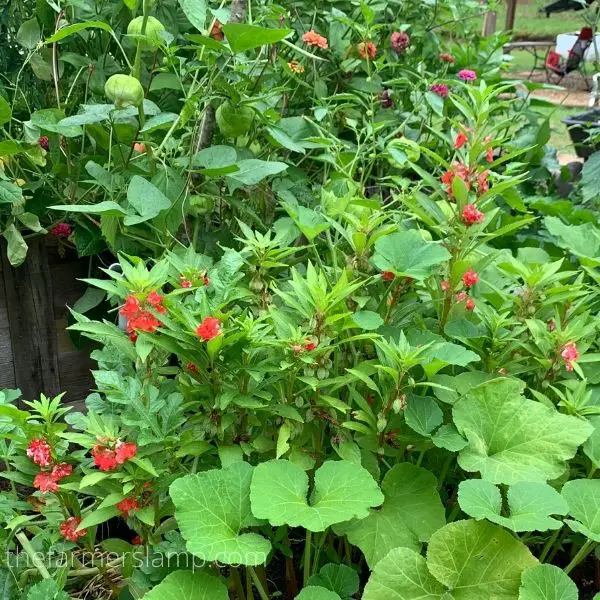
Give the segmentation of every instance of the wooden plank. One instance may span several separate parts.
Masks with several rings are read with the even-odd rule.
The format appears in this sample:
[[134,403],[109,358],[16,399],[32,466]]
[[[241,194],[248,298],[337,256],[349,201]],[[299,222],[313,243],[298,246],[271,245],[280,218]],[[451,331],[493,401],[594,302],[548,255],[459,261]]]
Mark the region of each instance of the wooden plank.
[[482,29],[482,37],[488,37],[492,36],[496,32],[497,20],[497,12],[486,12]]
[[514,29],[515,19],[516,14],[517,0],[507,0],[507,11],[506,15],[505,28],[507,31],[511,31]]
[[2,263],[0,260],[0,389],[16,387],[12,350],[12,346],[10,338],[10,329],[8,323],[8,317],[4,284],[4,280],[2,276]]
[[30,239],[27,258],[24,264],[17,268],[12,268],[7,259],[5,246],[1,248],[3,266],[2,271],[5,290],[9,329],[14,361],[15,385],[20,388],[25,399],[37,398],[40,394],[55,395],[60,391],[60,387],[52,293],[52,284],[43,237]]

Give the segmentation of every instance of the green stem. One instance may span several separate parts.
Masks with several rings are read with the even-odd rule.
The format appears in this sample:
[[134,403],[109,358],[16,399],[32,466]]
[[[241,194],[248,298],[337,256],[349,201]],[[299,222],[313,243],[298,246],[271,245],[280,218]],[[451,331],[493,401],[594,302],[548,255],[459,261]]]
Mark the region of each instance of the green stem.
[[45,579],[51,579],[51,576],[46,567],[34,549],[31,545],[27,537],[23,532],[16,533],[16,537],[19,541],[21,545],[29,557],[32,563],[36,568],[44,580]]
[[265,590],[262,584],[253,567],[247,567],[248,571],[257,590],[261,599],[262,600],[269,600],[269,596]]
[[592,540],[588,539],[583,545],[571,561],[563,571],[568,575],[578,564],[584,560],[586,556],[590,553],[596,543]]
[[306,587],[308,580],[310,576],[310,569],[312,538],[312,532],[307,529],[306,532],[306,538],[304,554],[304,558],[303,577],[304,587]]
[[539,558],[540,563],[544,563],[553,546],[557,540],[559,536],[561,529],[556,529],[545,545]]
[[238,596],[239,600],[246,600],[246,595],[245,595],[240,575],[238,569],[232,566],[230,573],[231,579],[235,590]]

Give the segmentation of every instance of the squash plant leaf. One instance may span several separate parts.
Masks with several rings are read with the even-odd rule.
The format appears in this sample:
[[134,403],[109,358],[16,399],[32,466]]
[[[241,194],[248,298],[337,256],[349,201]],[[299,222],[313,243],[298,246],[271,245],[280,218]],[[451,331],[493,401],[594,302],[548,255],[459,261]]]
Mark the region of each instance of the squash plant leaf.
[[270,542],[258,534],[241,532],[247,527],[256,524],[250,509],[250,484],[254,468],[245,462],[236,462],[223,469],[206,471],[195,475],[188,475],[173,482],[170,487],[170,494],[176,509],[175,514],[182,535],[186,541],[188,551],[207,561],[218,561],[228,564],[258,565],[264,563],[271,548]]
[[567,503],[557,491],[546,483],[534,482],[519,482],[509,487],[507,494],[507,499],[510,510],[510,517],[501,516],[502,504],[502,499],[500,491],[493,483],[483,480],[465,480],[459,484],[459,502],[463,511],[477,520],[486,519],[516,532],[529,531],[542,531],[558,529],[563,525],[562,521],[552,518],[552,514],[563,515],[567,513],[568,509]]
[[353,569],[347,565],[330,563],[322,567],[318,575],[313,575],[308,579],[307,586],[318,586],[329,590],[336,593],[344,600],[349,600],[358,592],[360,583],[358,573]]
[[334,592],[326,588],[319,586],[311,585],[304,588],[296,598],[295,600],[341,600],[340,596]]
[[408,463],[402,463],[393,467],[384,478],[382,484],[385,500],[381,509],[375,510],[366,518],[341,524],[334,528],[339,535],[345,534],[350,542],[359,547],[365,556],[368,565],[372,568],[394,548],[403,547],[419,551],[422,543],[428,541],[433,533],[445,525],[445,512],[437,490],[437,481],[434,475],[426,470]]
[[600,480],[582,479],[568,481],[563,487],[561,492],[568,505],[568,509],[569,515],[575,520],[567,519],[566,522],[572,530],[581,533],[595,542],[600,542]]
[[285,525],[301,526],[312,531],[323,531],[333,524],[356,518],[365,518],[368,514],[369,508],[380,505],[384,498],[376,482],[367,470],[356,464],[346,461],[326,461],[316,472],[314,478],[314,487],[308,503],[307,498],[309,486],[308,476],[300,466],[286,460],[272,460],[258,465],[255,469],[251,486],[251,502],[253,515],[260,519],[268,519],[273,526]]
[[161,583],[143,596],[142,600],[228,600],[229,596],[226,586],[216,577],[200,572],[196,572],[184,570],[180,570],[169,574]]
[[425,241],[417,231],[411,230],[395,233],[378,239],[375,244],[375,253],[372,260],[375,266],[381,271],[391,271],[397,276],[411,277],[415,279],[422,280],[432,274],[440,264],[449,259],[450,255],[446,249],[438,243]]
[[375,566],[364,592],[363,600],[448,600],[479,600],[486,598],[511,599],[517,596],[523,571],[538,562],[522,543],[500,527],[489,523],[469,520],[456,522],[445,526],[433,534],[428,547],[427,560],[413,550],[406,548],[395,548]]
[[526,570],[523,574],[518,599],[521,600],[578,600],[578,592],[576,584],[564,573],[562,569],[552,565],[545,564],[534,566]]
[[460,467],[469,472],[479,471],[483,479],[496,483],[512,484],[522,481],[545,481],[557,478],[565,472],[566,462],[575,455],[579,446],[586,441],[593,429],[589,423],[577,417],[564,415],[538,402],[526,399],[521,393],[521,382],[508,379],[497,379],[478,386],[456,403],[453,409],[453,420],[459,432],[470,442],[459,454],[458,460]]

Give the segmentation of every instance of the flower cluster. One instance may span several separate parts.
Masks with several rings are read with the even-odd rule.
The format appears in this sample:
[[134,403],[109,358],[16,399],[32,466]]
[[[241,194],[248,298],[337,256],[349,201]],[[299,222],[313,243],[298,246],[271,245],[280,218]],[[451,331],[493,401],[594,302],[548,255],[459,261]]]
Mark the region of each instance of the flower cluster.
[[485,219],[485,214],[477,209],[474,204],[468,204],[463,208],[461,216],[462,220],[467,227],[480,223]]
[[312,30],[305,33],[302,38],[305,43],[310,46],[316,46],[322,49],[328,49],[328,43],[327,39],[316,32]]
[[207,286],[210,284],[210,280],[208,277],[206,272],[200,272],[202,273],[187,274],[180,274],[180,286],[185,289],[189,289],[193,287],[202,283],[202,285]]
[[455,177],[459,177],[464,183],[469,191],[475,184],[477,190],[480,195],[485,194],[489,189],[489,171],[485,170],[478,171],[474,168],[470,168],[463,164],[458,162],[453,162],[451,168],[442,175],[441,181],[446,187],[446,191],[450,199],[454,198],[453,193],[452,185]]
[[391,34],[390,39],[390,44],[393,52],[399,55],[404,53],[410,45],[410,38],[408,34],[402,31],[396,31]]
[[432,92],[443,98],[447,98],[449,94],[449,88],[447,84],[441,83],[435,83],[431,85],[430,90]]
[[359,43],[357,47],[357,51],[360,57],[365,60],[375,60],[377,53],[377,48],[374,42],[368,41]]
[[33,487],[44,493],[60,491],[58,484],[60,480],[71,475],[73,470],[72,464],[64,463],[53,463],[52,454],[52,449],[49,443],[44,438],[36,438],[31,441],[28,446],[26,452],[27,456],[36,464],[43,469],[34,476]]
[[567,371],[574,371],[574,364],[580,356],[580,354],[578,350],[575,342],[569,342],[564,345],[561,351],[561,357],[564,363],[565,367]]
[[71,235],[72,231],[71,225],[67,223],[59,223],[50,229],[50,234],[57,238],[67,238]]
[[137,445],[132,442],[123,442],[118,440],[114,446],[114,449],[101,444],[96,445],[92,450],[91,454],[94,460],[94,464],[102,471],[110,471],[114,470],[120,465],[134,457],[137,453]]
[[81,518],[77,517],[70,517],[64,521],[60,525],[59,530],[61,535],[66,539],[73,542],[77,542],[79,538],[84,537],[87,533],[87,529],[77,530],[81,522]]
[[46,467],[50,465],[52,461],[51,450],[50,444],[44,439],[40,438],[36,438],[31,441],[28,446],[26,452],[27,456],[36,464],[41,467]]
[[302,344],[294,344],[290,347],[296,355],[302,354],[305,351],[312,351],[316,349],[318,344],[314,341],[308,339]]
[[206,317],[200,324],[196,329],[196,333],[199,337],[205,341],[209,341],[213,339],[222,333],[222,327],[221,322],[219,319],[212,317]]
[[134,511],[139,510],[140,506],[139,502],[135,498],[127,497],[116,504],[116,508],[121,512],[123,516],[127,517],[131,515],[129,514]]
[[137,331],[154,332],[159,327],[161,323],[148,308],[151,308],[159,313],[163,314],[167,311],[163,304],[163,297],[154,290],[147,297],[144,304],[136,295],[129,295],[120,310],[120,314],[124,316],[127,322],[127,331],[133,341],[137,336]]
[[463,81],[474,81],[477,79],[477,75],[474,70],[464,69],[460,71],[459,71],[457,75],[458,78]]

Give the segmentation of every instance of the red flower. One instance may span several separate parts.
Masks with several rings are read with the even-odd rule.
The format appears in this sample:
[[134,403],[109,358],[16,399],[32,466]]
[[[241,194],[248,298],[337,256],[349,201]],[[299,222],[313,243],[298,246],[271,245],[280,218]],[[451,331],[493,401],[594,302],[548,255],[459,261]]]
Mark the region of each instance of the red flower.
[[142,538],[138,535],[136,535],[132,540],[132,545],[143,545],[143,543]]
[[51,474],[55,481],[58,481],[63,478],[71,475],[73,471],[72,465],[65,463],[60,463],[55,465],[52,469]]
[[327,39],[314,31],[311,30],[303,35],[303,40],[307,45],[312,46],[316,46],[323,49],[328,49],[328,43]]
[[131,342],[135,343],[137,340],[139,336],[138,335],[135,331],[130,331],[129,333],[128,331],[128,336],[131,341]]
[[390,41],[391,47],[393,52],[397,54],[403,54],[410,45],[410,39],[409,35],[402,31],[398,31],[392,33],[390,37]]
[[210,280],[207,275],[203,276],[203,282],[204,286],[208,286],[210,284]]
[[305,342],[304,349],[308,351],[312,351],[316,349],[318,344],[316,342],[309,340],[308,340]]
[[[127,319],[127,331],[130,335],[137,330],[153,333],[162,323],[150,312],[142,307],[140,301],[135,295],[131,294],[126,299],[119,312]],[[163,297],[155,291],[149,294],[147,298],[148,304],[155,310],[160,313],[166,312],[166,308],[162,305]]]
[[486,169],[478,175],[477,179],[477,183],[478,191],[480,195],[485,194],[489,189],[489,184],[488,179],[489,173]]
[[96,445],[91,452],[95,465],[102,471],[111,471],[117,468],[118,464],[115,452],[107,447],[100,445]]
[[381,273],[381,275],[382,279],[386,281],[391,281],[395,279],[395,275],[393,272],[389,271],[385,271]]
[[469,270],[463,274],[462,280],[465,286],[469,288],[473,286],[478,283],[479,279],[479,277],[477,273],[471,270]]
[[448,97],[449,93],[449,88],[447,84],[441,83],[436,83],[431,85],[430,90],[432,92],[443,98],[444,98]]
[[52,460],[51,455],[51,446],[45,439],[37,438],[31,441],[28,446],[26,452],[27,456],[36,464],[42,467],[50,466]]
[[59,223],[50,229],[50,234],[57,238],[68,238],[72,232],[72,228],[70,224],[66,223]]
[[573,371],[574,367],[573,363],[581,356],[578,350],[575,342],[569,342],[563,346],[561,352],[561,356],[564,362],[567,371]]
[[48,151],[49,149],[49,138],[46,136],[41,136],[38,140],[39,145],[43,150]]
[[192,287],[192,282],[183,275],[181,275],[180,278],[180,284],[182,288],[184,288],[188,289]]
[[163,297],[155,291],[153,291],[147,296],[147,301],[157,312],[162,313],[166,312],[166,308],[162,305]]
[[468,226],[482,222],[485,218],[485,214],[477,209],[474,204],[468,204],[463,208],[462,215],[462,219],[464,223]]
[[210,32],[210,37],[218,41],[223,41],[225,37],[225,36],[222,30],[222,26],[221,22],[217,19],[213,25]]
[[35,477],[33,483],[34,488],[39,489],[43,493],[53,492],[57,492],[59,488],[57,481],[51,472],[39,472]]
[[[494,150],[492,146],[490,145],[486,150],[486,159],[488,163],[492,163],[494,160]],[[485,138],[484,142],[486,145],[492,143],[493,139],[491,135]]]
[[129,516],[131,512],[139,509],[140,507],[139,502],[133,498],[127,497],[121,501],[116,504],[117,509],[121,511],[124,516]]
[[458,177],[463,180],[468,191],[471,187],[470,175],[470,171],[468,167],[460,163],[455,162],[452,165],[451,169],[445,172],[441,177],[441,181],[446,187],[446,191],[449,197],[453,198],[452,184],[455,177]]
[[475,306],[475,301],[471,298],[466,299],[465,308],[467,311],[471,311],[474,310]]
[[377,54],[377,48],[374,42],[370,41],[358,43],[357,50],[360,57],[365,60],[374,60]]
[[464,69],[458,72],[458,78],[464,81],[474,81],[477,79],[477,75],[474,70]]
[[452,54],[446,53],[440,53],[439,58],[444,62],[446,62],[450,64],[454,64],[456,60],[455,58]]
[[71,517],[66,520],[62,522],[59,528],[60,534],[66,539],[73,542],[77,542],[78,538],[83,537],[87,534],[87,529],[77,530],[81,522],[81,518],[77,517]]
[[461,131],[460,131],[456,137],[454,144],[454,150],[459,149],[463,147],[468,141],[468,138],[465,132]]
[[450,289],[450,281],[448,280],[443,280],[440,285],[441,290],[444,292],[448,292]]
[[115,459],[118,464],[123,464],[128,460],[136,456],[137,450],[137,445],[133,442],[123,442],[119,440],[115,445]]
[[221,334],[222,328],[220,320],[212,317],[206,317],[196,329],[196,334],[200,337],[205,341],[209,341]]
[[188,363],[187,363],[185,368],[190,372],[196,374],[198,374],[199,371],[197,366],[194,364],[190,362]]

